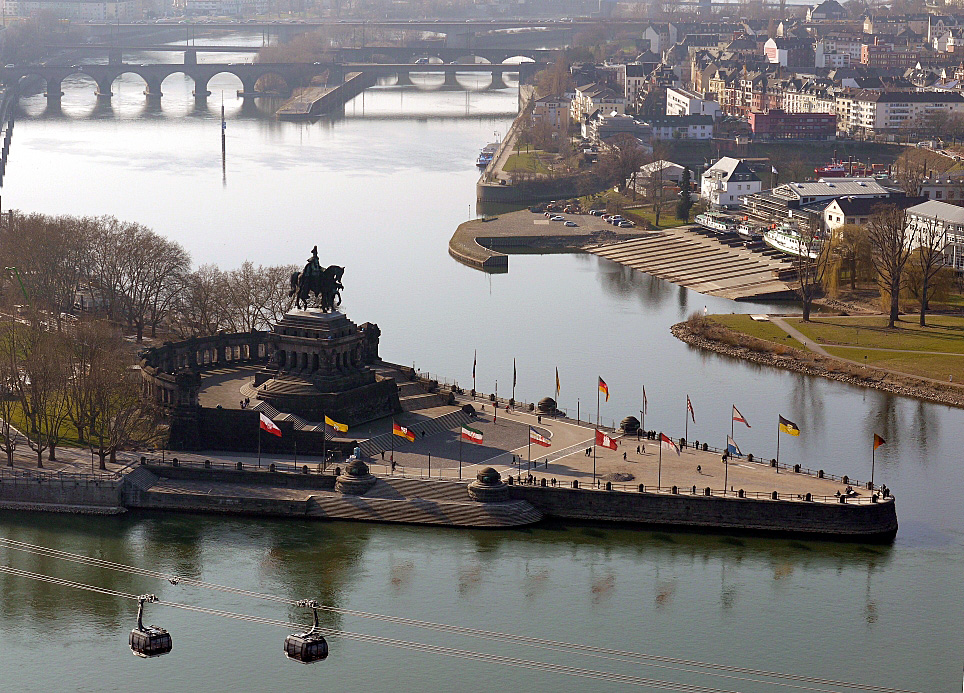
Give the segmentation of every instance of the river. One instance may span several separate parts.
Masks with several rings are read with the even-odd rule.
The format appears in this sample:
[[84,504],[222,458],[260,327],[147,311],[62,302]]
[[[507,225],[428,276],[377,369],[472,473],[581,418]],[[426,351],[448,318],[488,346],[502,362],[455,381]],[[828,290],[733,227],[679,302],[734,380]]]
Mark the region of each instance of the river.
[[[605,421],[639,413],[642,384],[650,400],[646,426],[682,436],[687,393],[696,411],[689,437],[723,444],[734,403],[753,426],[735,431],[743,451],[773,455],[778,413],[798,423],[803,435],[781,442],[781,460],[869,479],[872,433],[888,440],[877,454],[876,478],[894,489],[901,527],[893,547],[874,547],[555,525],[517,532],[472,532],[426,528],[142,515],[119,518],[79,518],[3,513],[0,532],[16,539],[296,599],[315,596],[340,607],[689,659],[925,691],[954,691],[961,680],[964,553],[962,411],[703,354],[673,339],[668,328],[694,311],[757,312],[775,308],[706,297],[586,254],[513,255],[508,274],[489,276],[459,265],[447,255],[447,238],[474,210],[475,158],[481,146],[506,130],[516,110],[516,91],[472,92],[381,85],[348,103],[344,118],[307,125],[275,122],[269,107],[242,110],[233,77],[216,77],[207,107],[195,109],[189,80],[177,75],[165,80],[161,107],[145,107],[139,77],[118,79],[111,108],[96,107],[91,82],[65,81],[62,113],[46,113],[43,96],[24,98],[2,192],[4,209],[99,215],[139,221],[184,244],[196,264],[301,263],[316,243],[323,263],[345,265],[345,310],[358,323],[373,321],[382,329],[382,356],[470,384],[474,350],[478,352],[478,388],[510,394],[513,357],[518,369],[517,397],[531,402],[552,394],[556,366],[563,385],[559,404],[572,413],[594,410],[596,376],[606,378],[613,398],[601,408]],[[170,656],[146,662],[129,656],[125,641],[137,608],[133,602],[0,575],[0,658],[7,690],[126,690],[135,685],[190,690],[327,688],[357,690],[617,690],[623,686],[333,638],[329,660],[308,668],[285,662],[280,651],[284,630],[155,606],[146,619],[172,630],[176,649]],[[769,691],[775,687],[456,637],[346,616],[327,623],[347,630],[734,690]],[[307,619],[300,609],[67,564],[0,549],[3,563],[125,591],[273,618]],[[227,159],[222,172],[219,120],[222,90],[227,120]]]

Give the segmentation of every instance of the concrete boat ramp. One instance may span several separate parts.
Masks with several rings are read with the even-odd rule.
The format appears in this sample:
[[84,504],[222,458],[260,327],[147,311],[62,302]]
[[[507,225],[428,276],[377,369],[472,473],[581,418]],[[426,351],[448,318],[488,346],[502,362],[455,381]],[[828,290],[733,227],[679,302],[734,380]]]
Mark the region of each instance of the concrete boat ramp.
[[569,228],[561,222],[550,222],[541,215],[524,210],[501,215],[495,218],[469,221],[459,226],[449,243],[449,254],[463,264],[491,273],[508,271],[508,252],[536,252],[585,251],[702,293],[738,300],[790,298],[793,291],[794,271],[790,259],[774,250],[751,250],[734,243],[723,242],[712,236],[701,234],[695,224],[654,231],[613,227],[598,217],[587,215],[559,215],[579,225]]

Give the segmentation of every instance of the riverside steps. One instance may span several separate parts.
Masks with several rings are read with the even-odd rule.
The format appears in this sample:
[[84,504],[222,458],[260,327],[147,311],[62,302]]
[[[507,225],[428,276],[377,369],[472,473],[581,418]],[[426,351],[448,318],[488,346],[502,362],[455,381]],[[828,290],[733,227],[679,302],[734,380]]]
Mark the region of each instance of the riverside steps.
[[563,222],[552,222],[542,215],[523,210],[488,219],[471,220],[460,225],[449,241],[449,254],[461,263],[486,272],[499,273],[508,272],[508,252],[588,252],[699,292],[735,300],[784,299],[793,296],[793,269],[790,260],[778,255],[753,251],[736,245],[728,245],[699,233],[693,225],[651,231],[613,227],[595,215],[559,214],[576,223],[578,227],[566,227]]

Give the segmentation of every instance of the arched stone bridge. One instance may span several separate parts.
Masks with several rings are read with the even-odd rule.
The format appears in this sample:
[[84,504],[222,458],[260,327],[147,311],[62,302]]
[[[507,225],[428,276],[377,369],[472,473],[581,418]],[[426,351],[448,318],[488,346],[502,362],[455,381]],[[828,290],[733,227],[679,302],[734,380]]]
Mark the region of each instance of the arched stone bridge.
[[421,64],[321,63],[260,63],[140,64],[119,63],[103,65],[52,66],[48,65],[18,65],[5,67],[0,72],[3,82],[9,85],[34,76],[44,79],[47,86],[46,93],[48,102],[57,103],[62,98],[62,81],[74,74],[88,75],[96,84],[98,99],[109,100],[112,95],[112,84],[120,75],[133,73],[145,80],[145,95],[150,99],[161,99],[161,84],[170,74],[183,74],[193,79],[195,84],[194,96],[201,101],[211,94],[206,86],[215,75],[226,73],[234,75],[242,82],[242,96],[257,96],[256,85],[261,78],[269,76],[280,78],[290,92],[291,85],[306,84],[314,77],[327,73],[329,86],[343,83],[346,72],[363,72],[377,78],[397,75],[400,83],[406,83],[411,73],[444,73],[447,86],[457,86],[456,75],[464,72],[491,73],[494,82],[502,86],[504,73],[519,73],[520,83],[529,83],[536,71],[543,68],[546,64],[533,62],[517,64]]

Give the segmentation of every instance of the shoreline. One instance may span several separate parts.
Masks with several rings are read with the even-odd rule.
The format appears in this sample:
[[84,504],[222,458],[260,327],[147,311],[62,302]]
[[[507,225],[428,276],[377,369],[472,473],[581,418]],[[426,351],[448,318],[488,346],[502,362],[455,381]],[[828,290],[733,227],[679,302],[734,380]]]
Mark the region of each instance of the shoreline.
[[866,387],[901,396],[914,398],[964,409],[964,390],[958,386],[949,386],[928,382],[913,376],[880,368],[860,365],[759,339],[725,327],[718,327],[737,338],[743,337],[746,342],[756,341],[781,347],[782,354],[758,351],[744,345],[735,346],[695,333],[686,322],[680,322],[669,328],[673,336],[692,347],[714,352],[732,358],[812,376],[818,376],[856,386]]

